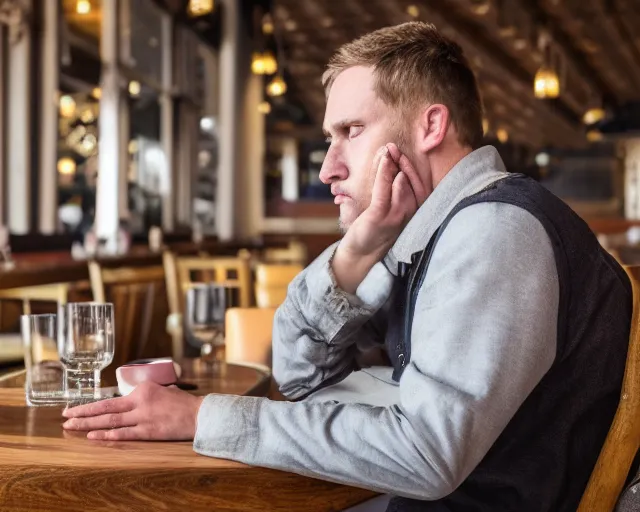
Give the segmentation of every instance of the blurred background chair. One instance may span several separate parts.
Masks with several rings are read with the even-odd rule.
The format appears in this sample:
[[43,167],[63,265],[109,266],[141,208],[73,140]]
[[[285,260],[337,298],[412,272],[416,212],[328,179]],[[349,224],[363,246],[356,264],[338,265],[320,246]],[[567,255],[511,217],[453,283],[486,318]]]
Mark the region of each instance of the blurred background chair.
[[260,308],[273,308],[279,306],[284,300],[286,296],[288,285],[303,269],[302,264],[271,264],[261,263],[256,266],[255,275],[255,289],[256,305]]
[[229,308],[226,313],[225,325],[226,333],[226,362],[260,365],[271,368],[272,362],[272,351],[271,353],[273,322],[275,308]]

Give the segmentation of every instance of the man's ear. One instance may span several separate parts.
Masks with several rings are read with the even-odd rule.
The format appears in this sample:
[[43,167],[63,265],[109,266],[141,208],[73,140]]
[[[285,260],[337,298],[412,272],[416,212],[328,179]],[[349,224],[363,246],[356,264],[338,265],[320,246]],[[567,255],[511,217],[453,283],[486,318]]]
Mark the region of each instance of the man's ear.
[[449,109],[445,105],[439,104],[434,104],[426,107],[418,118],[417,143],[419,151],[426,153],[430,151],[441,144],[447,133],[449,127],[450,115]]

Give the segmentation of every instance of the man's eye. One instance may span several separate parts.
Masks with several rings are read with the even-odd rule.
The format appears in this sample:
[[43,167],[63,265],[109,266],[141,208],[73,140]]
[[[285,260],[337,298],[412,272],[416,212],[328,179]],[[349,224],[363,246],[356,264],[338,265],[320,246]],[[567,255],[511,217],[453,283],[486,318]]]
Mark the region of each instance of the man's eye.
[[364,127],[360,125],[349,126],[349,139],[353,138],[357,136],[362,132]]

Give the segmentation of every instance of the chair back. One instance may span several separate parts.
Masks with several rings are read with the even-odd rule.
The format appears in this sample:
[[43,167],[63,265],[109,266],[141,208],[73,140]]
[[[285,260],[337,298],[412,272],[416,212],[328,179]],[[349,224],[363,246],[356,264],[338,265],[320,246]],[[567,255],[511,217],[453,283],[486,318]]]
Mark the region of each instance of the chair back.
[[22,301],[23,314],[31,314],[31,301],[44,302],[54,302],[58,305],[62,305],[66,304],[71,283],[54,283],[56,284],[39,285],[0,290],[0,300],[18,300]]
[[256,278],[255,289],[256,303],[259,308],[270,308],[277,307],[284,302],[287,292],[288,285],[303,269],[302,264],[258,264],[256,267]]
[[168,303],[165,297],[166,293],[164,267],[155,263],[147,266],[122,266],[115,268],[110,268],[96,261],[92,261],[88,264],[93,299],[97,302],[110,302],[114,304],[116,345],[114,357],[114,367],[138,358],[166,356],[171,353],[171,341],[164,330],[164,323],[168,313]]
[[237,306],[245,308],[251,306],[251,274],[249,262],[246,258],[220,257],[176,257],[175,262],[178,283],[180,311],[184,311],[184,297],[188,289],[196,283],[208,282],[222,285],[228,288],[238,290],[238,302]]
[[580,503],[578,512],[612,512],[622,491],[634,458],[640,446],[640,266],[625,267],[631,281],[633,292],[633,310],[628,353],[620,401],[613,421],[598,459]]
[[297,240],[291,240],[287,248],[267,248],[262,251],[262,260],[269,263],[293,263],[306,266],[308,255],[307,247],[301,242]]
[[225,350],[227,362],[260,365],[271,367],[272,362],[271,355],[273,320],[276,308],[231,308],[226,311],[225,326]]

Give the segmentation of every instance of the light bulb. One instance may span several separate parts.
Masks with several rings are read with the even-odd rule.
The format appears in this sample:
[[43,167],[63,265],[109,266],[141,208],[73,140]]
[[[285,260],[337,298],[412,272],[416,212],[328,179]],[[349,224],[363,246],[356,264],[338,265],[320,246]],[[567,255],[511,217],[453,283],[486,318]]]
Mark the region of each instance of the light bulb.
[[208,14],[212,12],[214,8],[214,0],[189,0],[187,11],[189,15],[193,17],[202,16]]
[[89,0],[77,0],[76,5],[76,12],[79,14],[83,15],[88,14],[91,10],[91,4]]
[[501,128],[496,131],[496,135],[500,143],[505,144],[509,139],[509,135],[506,129],[502,128]]
[[537,72],[534,79],[534,91],[535,97],[539,99],[550,98],[557,98],[560,93],[560,87],[558,75],[553,69],[541,67]]
[[583,120],[584,124],[589,125],[595,124],[604,119],[606,112],[601,108],[593,108],[584,113]]
[[286,93],[287,87],[286,82],[280,76],[276,76],[267,86],[267,94],[271,96],[280,96]]
[[72,96],[65,95],[60,98],[59,107],[59,111],[61,116],[67,118],[73,117],[76,111],[76,103]]
[[129,92],[132,96],[137,96],[140,94],[141,90],[141,85],[138,81],[132,80],[129,84],[128,88]]
[[278,64],[276,59],[272,52],[267,51],[263,53],[262,58],[263,67],[264,71],[264,74],[270,75],[276,73],[278,68]]
[[60,159],[57,164],[57,169],[60,174],[65,175],[70,175],[75,174],[76,170],[76,163],[72,158],[66,157]]
[[259,52],[252,53],[252,58],[251,69],[254,74],[259,75],[265,75],[265,61],[263,57]]

